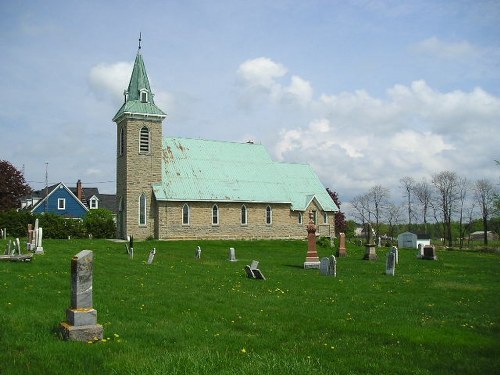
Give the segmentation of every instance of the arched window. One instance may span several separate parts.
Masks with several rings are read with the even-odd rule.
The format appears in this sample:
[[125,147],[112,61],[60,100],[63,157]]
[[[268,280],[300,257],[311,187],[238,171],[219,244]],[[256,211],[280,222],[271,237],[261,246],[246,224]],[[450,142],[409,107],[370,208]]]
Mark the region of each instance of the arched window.
[[213,205],[212,210],[212,225],[218,225],[219,223],[219,209],[217,205]]
[[146,213],[147,201],[146,194],[144,193],[142,193],[139,198],[139,225],[146,225]]
[[145,126],[141,128],[140,133],[140,137],[139,152],[142,154],[148,154],[150,151],[150,132],[148,127]]
[[272,208],[269,206],[267,206],[266,209],[266,224],[270,225],[271,223],[272,225]]
[[242,205],[241,210],[241,224],[243,225],[247,225],[247,218],[248,220],[247,213],[248,215],[247,209],[245,205]]
[[119,147],[118,145],[119,154],[120,156],[124,154],[124,136],[124,131],[123,127],[120,128],[119,141]]
[[188,204],[187,203],[183,205],[182,212],[182,224],[185,225],[189,225],[190,221],[190,208]]
[[328,223],[328,217],[327,212],[324,212],[323,215],[323,223],[326,224]]
[[298,215],[298,224],[303,224],[303,217],[302,212],[299,212]]

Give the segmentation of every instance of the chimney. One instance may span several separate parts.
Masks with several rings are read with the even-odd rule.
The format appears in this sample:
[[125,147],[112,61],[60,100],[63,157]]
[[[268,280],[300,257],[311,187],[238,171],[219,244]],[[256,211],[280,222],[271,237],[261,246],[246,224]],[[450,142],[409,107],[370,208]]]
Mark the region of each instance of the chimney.
[[77,182],[77,188],[76,186],[77,192],[77,196],[78,200],[82,201],[83,195],[83,190],[81,181],[80,178]]

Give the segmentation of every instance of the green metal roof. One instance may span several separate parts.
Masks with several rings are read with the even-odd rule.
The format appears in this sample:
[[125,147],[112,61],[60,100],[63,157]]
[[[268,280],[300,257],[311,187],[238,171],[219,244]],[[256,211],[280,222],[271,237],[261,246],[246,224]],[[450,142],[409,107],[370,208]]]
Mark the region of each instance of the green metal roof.
[[180,138],[165,138],[163,146],[163,171],[162,182],[152,185],[157,200],[174,201],[226,201],[272,203],[290,203],[293,210],[304,211],[313,199],[326,211],[338,211],[338,209],[315,173],[309,165],[301,164],[292,164],[275,162],[271,159],[264,146],[255,144]]
[[[143,60],[140,51],[138,51],[135,61],[128,88],[125,102],[113,118],[113,121],[117,122],[124,116],[136,117],[143,118],[154,117],[162,119],[166,117],[166,114],[159,108],[155,105],[148,78]],[[147,101],[145,102],[141,101],[141,91],[147,91]]]

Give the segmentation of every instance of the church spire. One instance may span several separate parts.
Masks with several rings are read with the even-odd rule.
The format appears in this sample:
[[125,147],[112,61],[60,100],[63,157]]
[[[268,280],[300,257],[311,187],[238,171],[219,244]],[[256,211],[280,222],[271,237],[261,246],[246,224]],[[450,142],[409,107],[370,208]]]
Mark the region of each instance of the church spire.
[[113,121],[118,122],[123,116],[146,117],[158,117],[162,119],[166,117],[166,114],[159,108],[155,105],[149,81],[141,52],[141,46],[142,36],[140,33],[139,40],[139,45],[132,72],[128,88],[125,92],[125,102],[115,116],[114,115]]

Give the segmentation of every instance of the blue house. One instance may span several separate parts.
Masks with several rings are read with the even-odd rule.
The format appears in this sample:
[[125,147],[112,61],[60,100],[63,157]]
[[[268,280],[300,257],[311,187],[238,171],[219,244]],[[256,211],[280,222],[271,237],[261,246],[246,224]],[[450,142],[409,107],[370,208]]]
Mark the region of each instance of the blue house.
[[42,190],[40,195],[44,195],[39,199],[35,198],[32,205],[31,212],[35,214],[52,213],[68,218],[82,218],[88,211],[88,209],[63,182],[60,183],[47,188],[47,194]]

